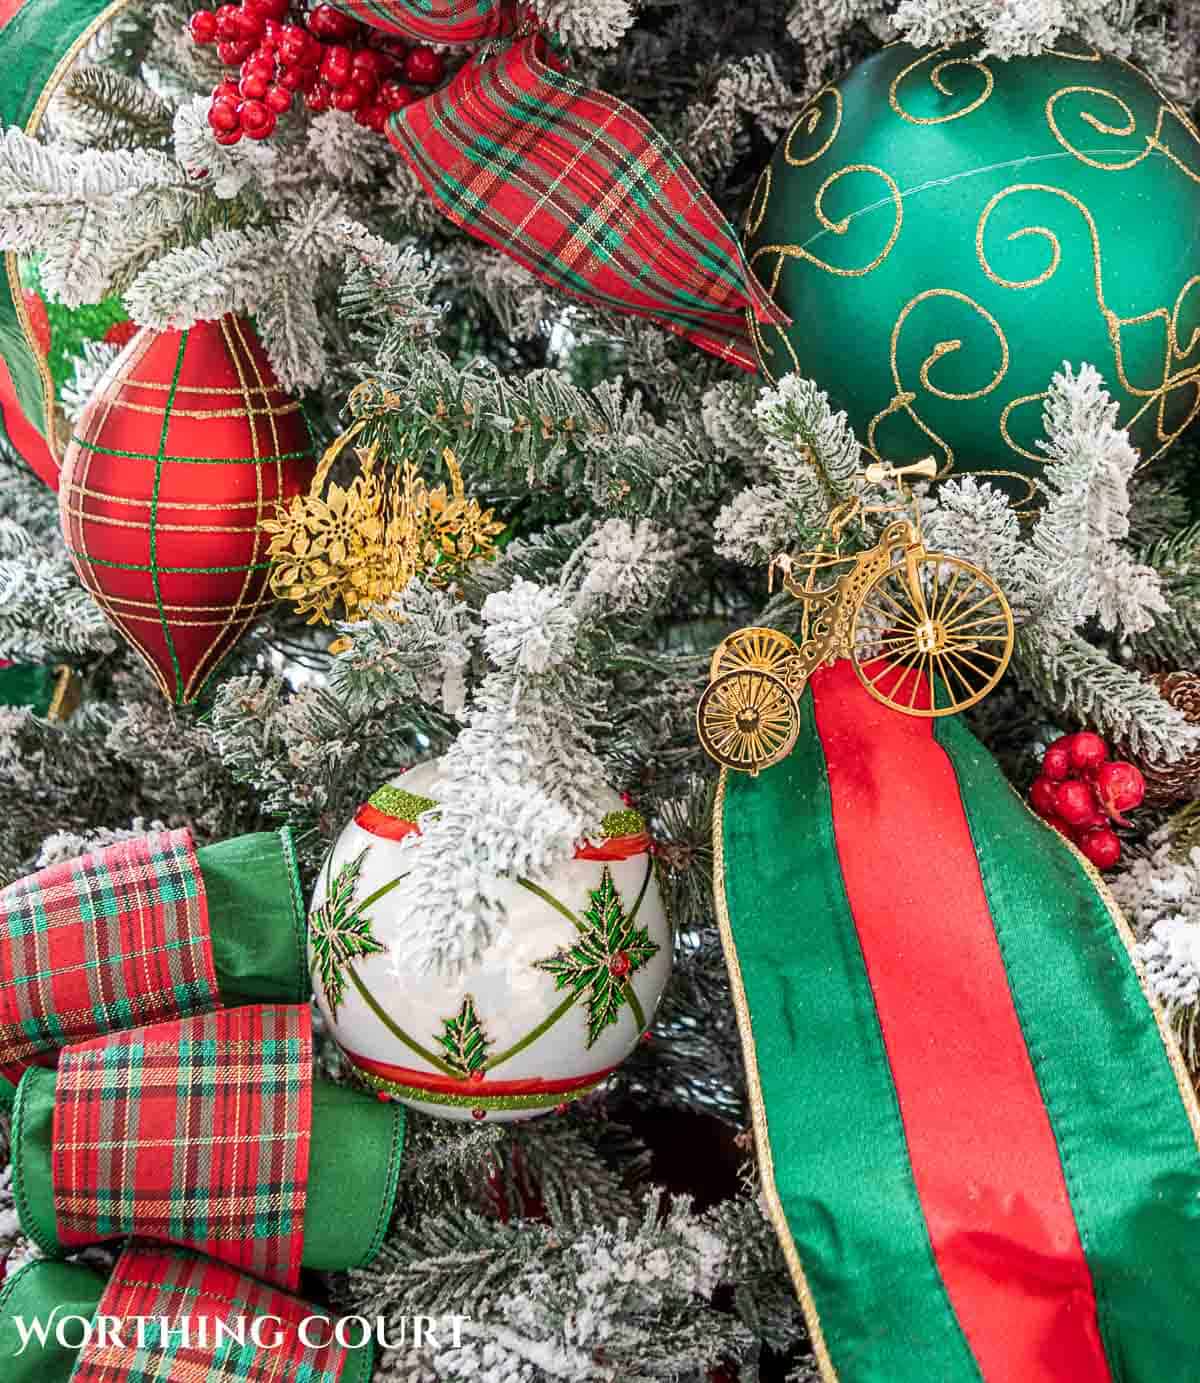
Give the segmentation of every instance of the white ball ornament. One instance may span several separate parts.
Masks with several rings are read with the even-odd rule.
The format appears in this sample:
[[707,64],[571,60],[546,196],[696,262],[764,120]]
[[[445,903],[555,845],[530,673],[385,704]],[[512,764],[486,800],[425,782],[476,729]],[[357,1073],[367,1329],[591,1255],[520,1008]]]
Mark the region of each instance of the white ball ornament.
[[505,881],[502,886],[508,929],[474,963],[453,974],[407,972],[392,958],[391,945],[420,913],[422,901],[406,888],[404,837],[418,831],[417,816],[436,807],[440,764],[434,759],[389,782],[362,805],[342,832],[320,872],[309,917],[309,959],[319,1006],[340,1046],[367,1083],[413,1107],[444,1118],[515,1120],[541,1115],[592,1091],[628,1056],[649,1024],[670,973],[672,939],[644,823],[613,791],[601,838],[584,844],[573,858],[545,877]]

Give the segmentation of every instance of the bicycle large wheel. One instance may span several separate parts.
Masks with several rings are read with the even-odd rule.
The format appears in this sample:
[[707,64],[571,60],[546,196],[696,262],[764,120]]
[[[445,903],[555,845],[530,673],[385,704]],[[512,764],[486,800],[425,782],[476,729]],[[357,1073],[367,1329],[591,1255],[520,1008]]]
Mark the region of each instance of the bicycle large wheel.
[[746,627],[729,636],[719,644],[713,654],[710,665],[710,679],[714,680],[726,673],[746,668],[751,668],[778,674],[780,664],[797,654],[798,648],[794,641],[786,635],[766,627]]
[[800,722],[795,700],[778,678],[758,669],[748,668],[724,674],[709,684],[702,696],[697,711],[697,725],[700,741],[707,754],[724,767],[754,775],[787,756],[796,742]]
[[874,580],[864,593],[854,616],[851,634],[853,664],[860,679],[873,698],[903,713],[923,717],[938,717],[962,711],[976,704],[997,685],[1011,658],[1014,636],[1012,613],[1000,588],[978,567],[950,556],[931,553],[916,557],[911,578],[906,562],[897,563]]

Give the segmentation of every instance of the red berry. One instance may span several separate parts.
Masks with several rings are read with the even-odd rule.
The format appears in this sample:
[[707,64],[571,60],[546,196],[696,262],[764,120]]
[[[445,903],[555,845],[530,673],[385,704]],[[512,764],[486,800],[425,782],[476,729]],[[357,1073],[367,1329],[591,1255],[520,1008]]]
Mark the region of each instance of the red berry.
[[191,38],[195,43],[203,45],[215,43],[217,35],[217,19],[214,12],[207,10],[199,10],[191,16],[189,22],[189,30]]
[[235,102],[227,97],[222,97],[211,102],[207,118],[211,128],[217,132],[228,132],[238,128],[241,122]]
[[238,66],[257,46],[255,39],[235,39],[217,43],[217,54],[221,62],[227,66]]
[[1073,829],[1057,817],[1047,819],[1046,824],[1068,840],[1074,840]]
[[384,132],[389,115],[387,107],[376,101],[364,108],[360,114],[365,114],[364,124],[375,131],[380,133]]
[[296,67],[285,69],[278,77],[276,82],[290,92],[310,90],[317,80],[317,75],[314,70]]
[[483,1120],[486,1116],[487,1110],[482,1107],[476,1107],[471,1110],[472,1116],[475,1120]]
[[365,75],[377,80],[380,74],[382,65],[380,54],[369,48],[362,47],[352,50],[351,65],[353,76],[361,81]]
[[214,14],[216,25],[216,34],[219,39],[236,39],[240,33],[240,27],[238,18],[239,10],[237,5],[229,3],[219,5]]
[[1081,731],[1070,738],[1069,751],[1072,766],[1079,772],[1091,773],[1098,769],[1108,758],[1108,748],[1104,740],[1093,732]]
[[430,48],[422,45],[414,48],[408,54],[404,63],[404,76],[406,80],[421,85],[435,85],[442,80],[445,70],[445,62],[441,55]]
[[273,51],[277,49],[282,31],[282,25],[275,19],[269,18],[264,21],[264,29],[262,38],[260,42],[263,50]]
[[1032,807],[1043,818],[1049,819],[1057,815],[1055,784],[1049,779],[1045,777],[1040,777],[1032,784],[1029,796]]
[[45,302],[37,292],[31,289],[23,291],[23,299],[36,345],[43,356],[49,355],[52,343],[51,327]]
[[328,4],[318,4],[306,17],[306,25],[312,33],[322,38],[333,39],[344,39],[354,36],[359,26],[354,19]]
[[285,112],[290,108],[292,101],[292,93],[287,88],[276,84],[268,87],[264,99],[266,105],[277,115]]
[[352,78],[352,52],[346,45],[336,44],[327,47],[319,69],[321,76],[334,88],[344,87]]
[[1085,832],[1078,843],[1080,849],[1087,859],[1099,869],[1109,869],[1117,863],[1121,856],[1121,843],[1116,834],[1108,827],[1101,827]]
[[309,110],[315,113],[320,113],[330,109],[332,102],[333,90],[324,80],[317,80],[306,96],[306,103]]
[[610,974],[617,979],[624,978],[633,966],[627,951],[621,950],[611,957],[608,967]]
[[381,49],[397,61],[402,63],[409,51],[409,44],[404,40],[396,36],[380,34],[373,30],[368,33],[379,45]]
[[324,44],[312,34],[306,34],[306,40],[305,47],[301,55],[299,65],[308,68],[318,68],[323,58],[326,48]]
[[1089,784],[1076,780],[1069,780],[1058,784],[1055,790],[1055,809],[1064,822],[1071,826],[1079,826],[1090,820],[1099,809],[1094,792]]
[[261,38],[264,31],[265,19],[262,13],[243,5],[239,10],[237,16],[237,37],[252,39],[257,43]]
[[256,75],[243,77],[239,85],[239,92],[244,99],[258,101],[263,101],[271,84],[267,78]]
[[1103,808],[1109,816],[1121,824],[1125,824],[1121,814],[1134,809],[1142,803],[1145,795],[1145,780],[1139,769],[1133,764],[1123,761],[1105,762],[1097,769],[1094,781],[1097,794]]
[[136,323],[128,320],[111,324],[104,332],[103,339],[105,343],[122,347],[128,343],[139,329]]
[[399,110],[416,99],[416,93],[405,84],[390,79],[381,83],[378,93],[378,101],[389,111]]
[[367,91],[359,82],[351,81],[335,91],[333,102],[335,109],[349,112],[356,111],[367,99]]
[[276,122],[275,114],[265,104],[258,100],[246,100],[240,108],[241,123],[246,134],[253,139],[261,139],[267,137],[274,129]]
[[288,7],[288,0],[243,0],[243,5],[247,8],[251,8],[263,15],[264,21],[278,24],[286,16]]
[[243,63],[240,70],[241,77],[257,76],[269,81],[274,77],[277,65],[273,54],[263,54],[261,49],[256,49]]
[[226,131],[214,131],[214,137],[219,144],[226,145],[231,145],[236,143],[241,139],[243,132],[240,125],[234,129]]
[[281,61],[290,66],[297,66],[308,50],[308,35],[304,29],[294,24],[282,25],[277,42],[277,50]]
[[1042,775],[1054,781],[1062,781],[1067,777],[1070,770],[1069,750],[1063,745],[1056,743],[1046,750],[1042,762]]

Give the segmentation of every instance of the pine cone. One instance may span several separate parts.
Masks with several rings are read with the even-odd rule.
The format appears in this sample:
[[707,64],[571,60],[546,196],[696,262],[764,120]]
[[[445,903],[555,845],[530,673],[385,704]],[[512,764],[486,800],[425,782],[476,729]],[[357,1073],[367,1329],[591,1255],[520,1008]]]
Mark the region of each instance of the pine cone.
[[[1146,781],[1146,804],[1155,807],[1166,807],[1200,796],[1200,748],[1172,762],[1156,761],[1144,755],[1127,751],[1123,755],[1138,766]],[[1189,722],[1200,725],[1200,675],[1185,670],[1152,674],[1149,679],[1167,702],[1183,712]]]

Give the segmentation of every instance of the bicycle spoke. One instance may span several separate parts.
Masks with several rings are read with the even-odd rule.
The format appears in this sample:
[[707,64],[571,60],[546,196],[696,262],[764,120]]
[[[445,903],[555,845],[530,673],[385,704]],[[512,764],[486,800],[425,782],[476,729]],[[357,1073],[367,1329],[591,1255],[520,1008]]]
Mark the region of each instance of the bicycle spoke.
[[[879,583],[871,589],[890,603],[905,622],[913,627],[919,622],[911,609],[907,610],[884,588],[883,584]],[[881,612],[885,618],[893,618],[885,612]],[[889,578],[893,574],[889,573]]]
[[953,621],[944,618],[942,622],[947,631],[961,627],[966,617],[989,603],[995,601],[995,593],[989,588],[983,596]]
[[969,640],[961,641],[948,641],[944,647],[947,651],[951,650],[960,651],[968,651],[980,657],[986,658],[996,663],[1003,663],[1005,659],[986,650],[975,647],[974,641]]
[[956,564],[949,582],[945,589],[940,607],[936,606],[931,611],[931,619],[937,619],[943,617],[963,569]]
[[994,678],[994,674],[978,667],[960,651],[947,650],[946,656],[954,659],[972,670],[984,683],[988,683]]

